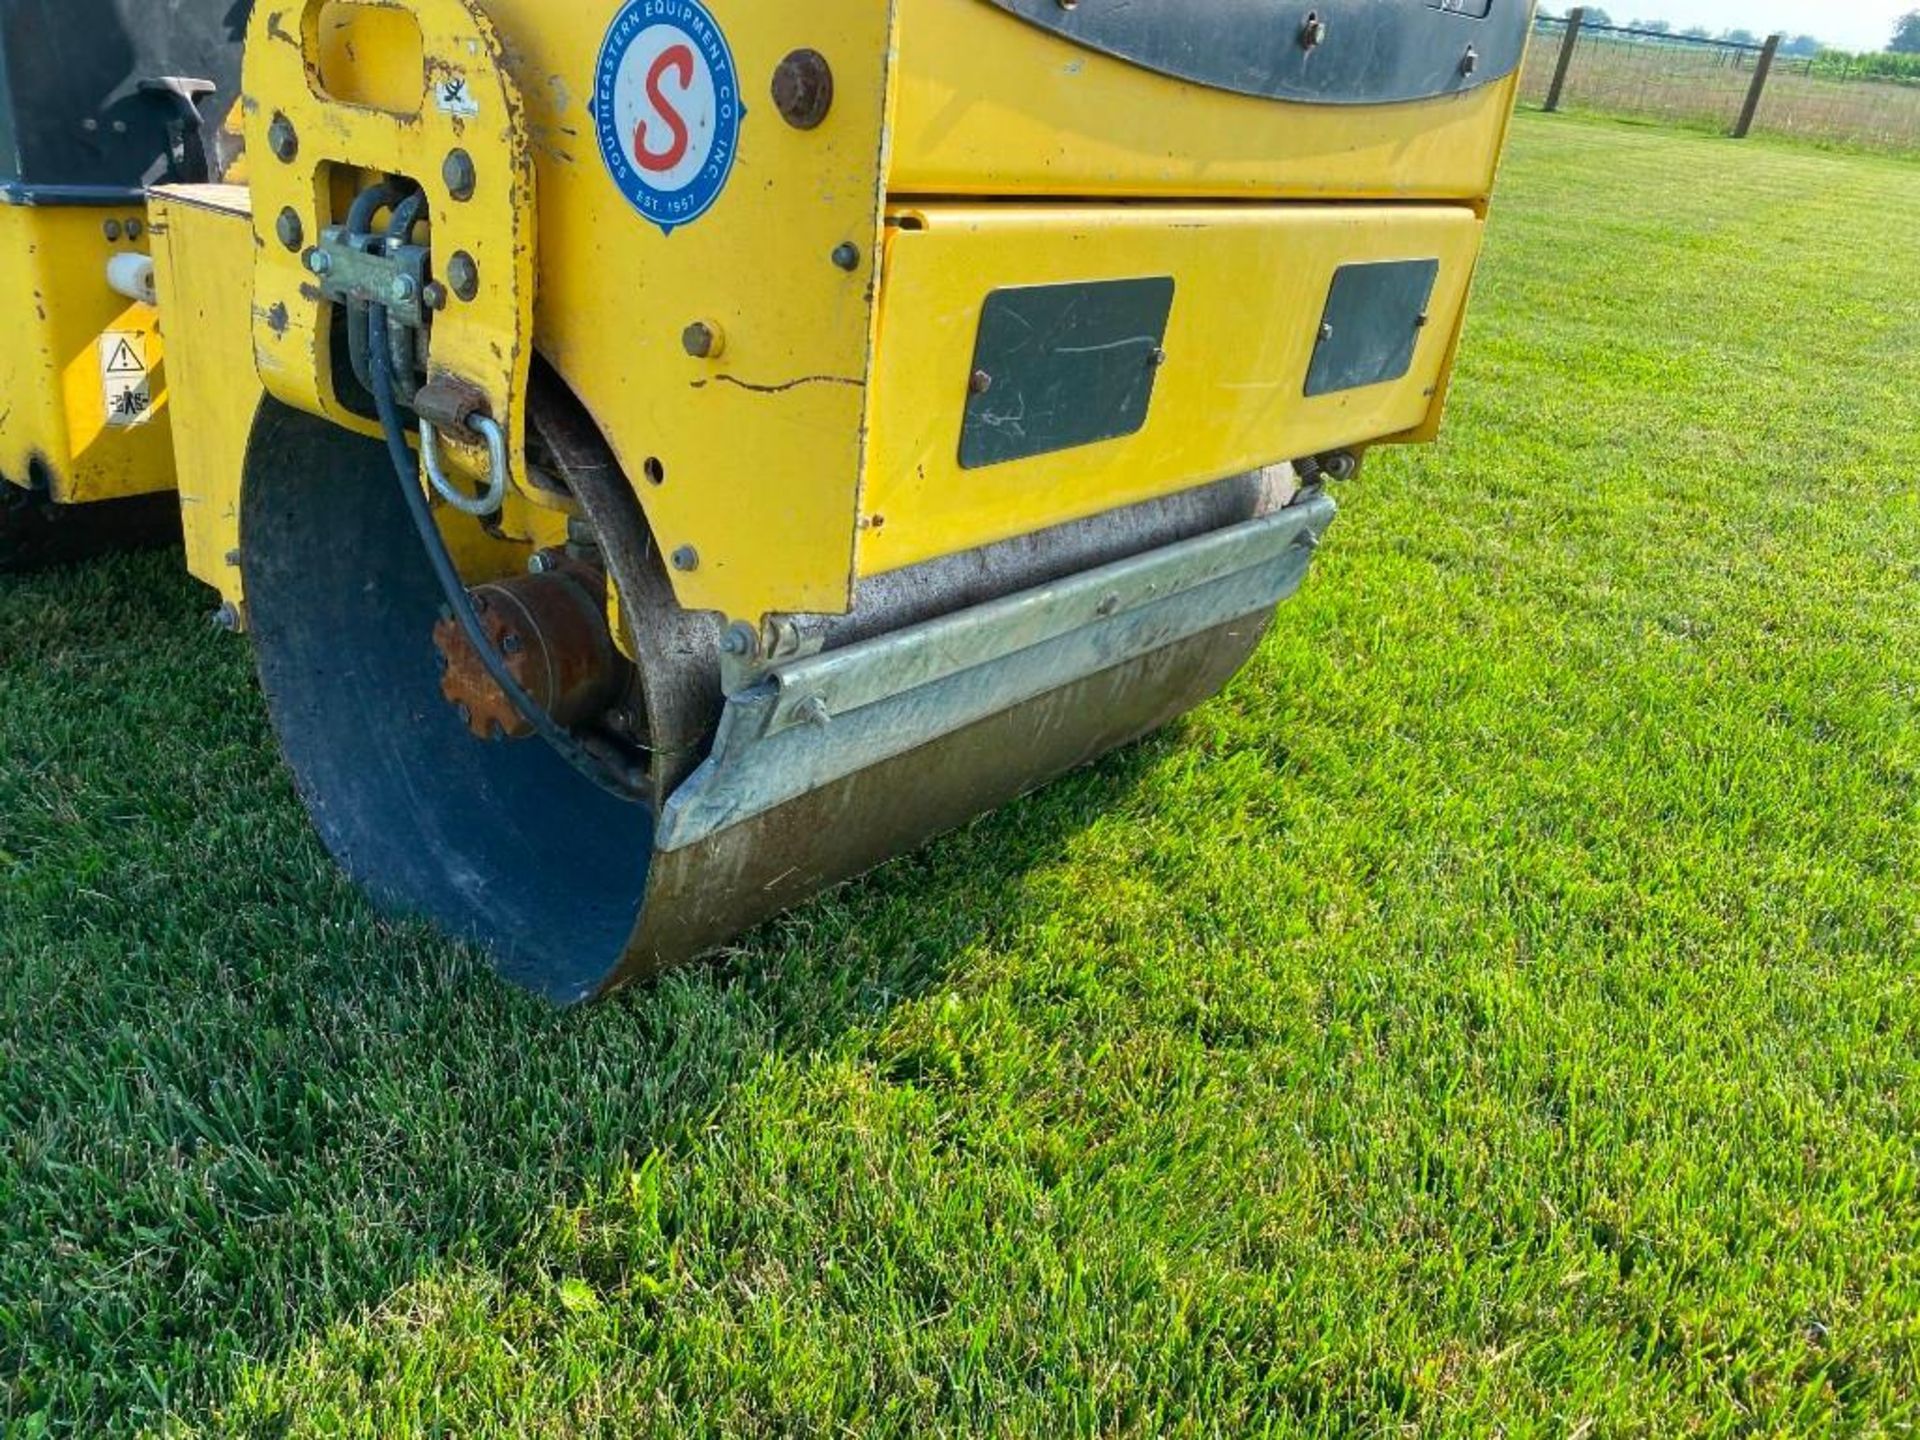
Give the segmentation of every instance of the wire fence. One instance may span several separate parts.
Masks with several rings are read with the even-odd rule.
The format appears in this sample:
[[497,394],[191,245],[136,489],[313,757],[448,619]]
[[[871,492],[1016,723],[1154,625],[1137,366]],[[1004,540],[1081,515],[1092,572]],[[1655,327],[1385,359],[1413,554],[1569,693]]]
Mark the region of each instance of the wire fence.
[[1769,83],[1756,130],[1865,148],[1901,152],[1920,152],[1920,84],[1898,77],[1824,67],[1812,58],[1803,61],[1783,62],[1787,67]]
[[1786,135],[1821,143],[1920,154],[1920,85],[1891,76],[1837,66],[1825,57],[1778,56],[1779,36],[1757,45],[1586,23],[1576,9],[1566,19],[1539,19],[1523,81],[1523,98],[1548,109],[1566,108],[1644,117],[1743,136],[1748,133]]

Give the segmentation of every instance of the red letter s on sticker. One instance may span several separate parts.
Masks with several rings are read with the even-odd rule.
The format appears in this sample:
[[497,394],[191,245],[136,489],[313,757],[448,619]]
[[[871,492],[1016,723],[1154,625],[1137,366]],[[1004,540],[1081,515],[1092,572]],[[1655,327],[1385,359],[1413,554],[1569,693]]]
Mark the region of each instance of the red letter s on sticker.
[[647,142],[649,122],[643,118],[635,128],[634,147],[637,162],[642,169],[652,173],[662,173],[674,169],[686,157],[690,144],[690,135],[685,120],[661,90],[661,82],[669,71],[677,72],[682,90],[691,89],[694,80],[695,58],[689,45],[676,45],[662,52],[652,67],[646,85],[648,100],[673,133],[666,150],[650,151]]

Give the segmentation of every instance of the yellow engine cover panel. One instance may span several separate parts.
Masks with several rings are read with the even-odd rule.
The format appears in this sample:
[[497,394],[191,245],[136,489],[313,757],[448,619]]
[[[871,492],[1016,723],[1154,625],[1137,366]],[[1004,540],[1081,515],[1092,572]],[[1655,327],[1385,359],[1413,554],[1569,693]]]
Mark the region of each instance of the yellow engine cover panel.
[[156,310],[113,291],[106,278],[112,257],[145,251],[146,208],[135,201],[113,208],[0,205],[0,307],[11,331],[0,355],[0,476],[17,485],[45,483],[60,503],[78,504],[135,497],[169,490],[174,475],[167,386]]
[[901,41],[890,191],[897,195],[1313,197],[1474,200],[1490,194],[1514,99],[1518,76],[1453,97],[1393,105],[1313,105],[1254,98],[1169,79],[1045,32],[979,0],[902,0]]
[[[860,570],[870,576],[1258,468],[1416,430],[1433,411],[1468,295],[1484,225],[1468,206],[1249,205],[1178,207],[948,205],[896,211],[888,243],[871,444],[861,526]],[[1175,300],[1145,427],[1131,435],[983,468],[961,468],[962,433],[983,311],[990,293],[1004,289],[1171,276]],[[1438,277],[1408,373],[1396,380],[1314,397],[1306,386],[1330,292],[1341,267],[1377,262],[1438,260]]]

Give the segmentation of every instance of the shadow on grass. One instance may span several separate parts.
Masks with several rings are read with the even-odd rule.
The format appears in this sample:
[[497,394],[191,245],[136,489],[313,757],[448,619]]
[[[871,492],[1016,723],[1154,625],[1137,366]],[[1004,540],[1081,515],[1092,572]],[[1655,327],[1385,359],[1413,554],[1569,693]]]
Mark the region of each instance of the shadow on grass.
[[742,1082],[779,1056],[808,1056],[840,1047],[1023,923],[1028,875],[1137,782],[1152,747],[1134,749],[764,928],[724,958],[591,1010],[558,1012],[495,982],[480,958],[413,925],[384,922],[332,870],[279,768],[243,648],[204,625],[207,596],[160,557],[0,585],[0,872],[7,900],[0,912],[0,1193],[0,1330],[10,1426],[42,1419],[91,1434],[217,1407],[240,1366],[271,1360],[443,1265],[498,1265],[553,1210],[699,1134]]

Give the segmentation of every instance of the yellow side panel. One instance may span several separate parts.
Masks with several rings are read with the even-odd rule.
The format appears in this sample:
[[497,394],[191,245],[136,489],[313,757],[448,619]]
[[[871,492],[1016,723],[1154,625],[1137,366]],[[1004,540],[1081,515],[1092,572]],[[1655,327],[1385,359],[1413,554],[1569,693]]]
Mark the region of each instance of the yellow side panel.
[[[870,462],[860,541],[860,573],[870,576],[1269,465],[1412,430],[1428,419],[1463,312],[1483,229],[1476,211],[1465,206],[1387,207],[1297,205],[1200,207],[925,206],[913,210],[889,237]],[[999,288],[1171,275],[1176,285],[1171,322],[1147,424],[1133,436],[986,468],[962,470],[959,461],[963,420],[983,304]],[[1438,283],[1409,375],[1398,381],[1316,398],[1305,396],[1306,379],[1335,271],[1354,262],[1439,259]]]
[[[539,238],[535,343],[584,403],[614,448],[664,553],[692,552],[693,566],[672,572],[681,603],[750,620],[775,611],[843,612],[850,602],[883,204],[887,108],[894,43],[893,0],[816,0],[803,5],[708,0],[735,62],[745,114],[734,173],[716,205],[696,222],[666,234],[625,199],[599,153],[593,109],[601,47],[624,5],[617,0],[485,0],[483,7],[516,83],[537,168]],[[255,30],[293,35],[309,16],[334,91],[380,103],[395,101],[391,47],[344,3],[311,11],[304,0],[261,0]],[[301,119],[304,146],[293,176],[376,128],[359,109],[328,115],[303,95],[283,96],[285,68],[258,66],[249,80],[255,138],[279,107]],[[769,93],[782,60],[800,49],[821,50],[832,64],[835,100],[824,125],[801,131],[783,121]],[[422,152],[412,171],[435,188],[441,159],[417,130],[387,128],[385,143]],[[706,359],[689,356],[681,338],[698,321],[724,336],[724,350]],[[483,166],[501,149],[498,129],[469,125],[466,144]],[[473,209],[457,216],[436,197],[436,248]],[[287,189],[293,204],[316,206],[310,178]],[[305,281],[280,265],[289,310]],[[255,180],[281,166],[256,143]],[[348,158],[378,165],[378,145],[357,143]],[[262,205],[262,242],[273,245],[271,215]],[[436,57],[435,23],[427,23],[429,61]],[[310,346],[296,363],[315,369]]]
[[[754,621],[773,611],[840,612],[849,606],[883,202],[884,137],[895,6],[888,0],[812,0],[806,4],[711,0],[732,51],[747,112],[732,180],[713,209],[696,223],[666,235],[625,200],[595,149],[594,68],[618,3],[488,0],[511,42],[539,163],[542,243],[537,344],[583,400],[620,456],[663,552],[695,551],[697,569],[672,573],[681,603]],[[824,125],[806,132],[784,123],[770,98],[773,75],[785,57],[808,47],[824,52],[833,67],[836,99]],[[725,351],[710,360],[687,355],[682,332],[703,321],[725,336]],[[833,262],[841,246],[854,248],[851,270]]]
[[1313,106],[1245,97],[1176,81],[1063,40],[979,0],[902,0],[901,57],[890,189],[897,195],[1319,197],[1476,200],[1490,193],[1518,78],[1445,99],[1388,106]]
[[[80,504],[163,492],[174,484],[166,375],[155,310],[111,291],[105,277],[111,256],[146,249],[144,207],[134,204],[116,209],[0,205],[0,314],[7,316],[8,342],[0,347],[0,477],[19,485],[45,482],[58,502]],[[107,238],[109,220],[123,238]]]
[[169,370],[188,569],[239,609],[245,602],[240,568],[233,562],[240,544],[239,513],[242,477],[249,436],[262,393],[254,368],[251,291],[244,282],[253,264],[254,240],[248,191],[233,186],[181,186],[158,189],[152,198],[157,282],[170,339]]

